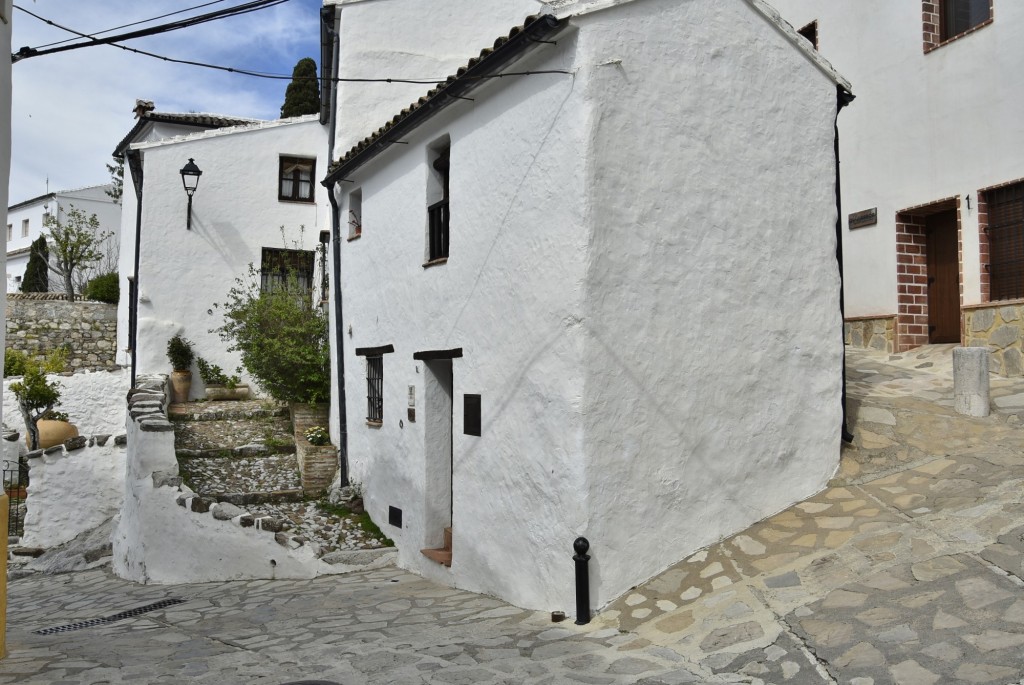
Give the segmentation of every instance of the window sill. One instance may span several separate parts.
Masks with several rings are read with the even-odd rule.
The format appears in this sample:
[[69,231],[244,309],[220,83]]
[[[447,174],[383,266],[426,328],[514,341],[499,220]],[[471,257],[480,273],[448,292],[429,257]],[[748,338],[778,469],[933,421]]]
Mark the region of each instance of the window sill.
[[382,428],[384,422],[380,421],[367,420],[366,423],[367,427],[371,428],[378,429]]
[[422,266],[424,269],[445,264],[447,263],[448,257],[435,258],[437,259],[430,260],[422,264]]
[[939,43],[925,46],[924,53],[927,54],[933,51],[967,36],[985,27],[990,25],[994,22],[994,18],[990,18],[978,24],[963,32],[943,40]]
[[287,198],[279,197],[278,200],[283,203],[300,204],[315,204],[315,198],[305,199],[291,198]]
[[361,238],[361,233],[347,237],[349,238],[345,239],[348,241],[346,242],[352,242]]

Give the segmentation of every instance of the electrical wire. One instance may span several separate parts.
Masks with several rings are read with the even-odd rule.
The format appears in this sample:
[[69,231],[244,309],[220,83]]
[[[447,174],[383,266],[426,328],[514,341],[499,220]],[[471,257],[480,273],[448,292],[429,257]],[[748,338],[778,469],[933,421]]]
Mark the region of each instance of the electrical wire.
[[[386,83],[432,85],[443,84],[450,77],[430,78],[345,78],[295,77],[291,75],[262,72],[171,57],[119,44],[112,41],[154,35],[230,16],[235,16],[282,4],[290,0],[256,0],[252,2],[205,15],[128,34],[101,39],[56,23],[16,5],[14,7],[45,23],[90,40],[72,45],[45,50],[23,48],[11,57],[14,62],[31,57],[98,45],[108,45],[130,52],[172,63],[200,67],[259,78],[275,80],[291,80],[342,83]],[[566,70],[536,70],[538,71],[512,72],[461,77],[478,80],[548,74],[573,74]],[[192,19],[200,20],[193,24],[189,23]],[[234,13],[237,8],[242,11]]]
[[[228,0],[212,0],[212,1],[184,9],[118,26],[108,29],[92,33],[91,36],[98,36],[109,33],[113,31],[131,27],[165,18],[203,8],[209,6],[225,2]],[[37,50],[57,45],[61,45],[73,41],[74,37],[42,45],[36,47]]]
[[155,35],[190,27],[216,20],[237,16],[264,9],[288,2],[290,0],[254,0],[247,3],[217,11],[119,35],[100,38],[72,29],[40,16],[15,4],[15,8],[41,21],[89,40],[85,42],[59,46],[43,50],[24,47],[12,57],[12,61],[72,50],[88,46],[111,44],[116,42]]

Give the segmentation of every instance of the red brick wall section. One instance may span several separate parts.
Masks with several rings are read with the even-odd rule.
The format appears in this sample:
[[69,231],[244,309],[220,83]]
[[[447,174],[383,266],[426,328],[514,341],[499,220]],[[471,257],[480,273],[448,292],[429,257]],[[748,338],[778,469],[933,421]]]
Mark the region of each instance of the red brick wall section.
[[928,343],[927,270],[926,235],[923,219],[917,216],[900,213],[896,219],[898,307],[897,320],[896,351],[900,352]]

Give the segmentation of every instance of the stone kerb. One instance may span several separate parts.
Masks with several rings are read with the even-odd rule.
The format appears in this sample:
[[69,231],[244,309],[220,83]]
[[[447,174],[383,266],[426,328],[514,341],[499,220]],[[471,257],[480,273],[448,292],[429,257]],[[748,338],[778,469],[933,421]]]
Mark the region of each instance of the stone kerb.
[[1017,377],[1024,376],[1024,348],[1022,344],[1022,327],[1024,327],[1024,301],[1012,301],[964,307],[964,320],[966,347],[987,347],[990,351],[990,371],[1006,377]]
[[85,300],[68,302],[62,293],[24,293],[7,295],[6,347],[40,358],[58,347],[66,346],[69,351],[67,366],[68,371],[91,370],[110,370],[118,367],[116,361],[117,305]]

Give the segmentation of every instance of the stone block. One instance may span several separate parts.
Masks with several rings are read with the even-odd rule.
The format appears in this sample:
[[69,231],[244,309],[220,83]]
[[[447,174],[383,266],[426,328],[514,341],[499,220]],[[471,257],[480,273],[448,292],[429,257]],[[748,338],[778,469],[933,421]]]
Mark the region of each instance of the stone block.
[[205,513],[209,511],[210,507],[213,503],[211,500],[201,497],[193,497],[191,501],[191,511],[198,513]]
[[983,417],[989,415],[989,353],[987,349],[975,347],[967,348],[962,347],[953,349],[954,408],[958,413],[970,416]]
[[263,530],[270,532],[278,533],[283,531],[285,526],[283,521],[274,517],[268,516],[257,518],[256,521],[257,527]]
[[1003,307],[999,309],[1000,316],[1004,322],[1010,322],[1019,320],[1019,312],[1017,308],[1011,306],[1009,307]]
[[976,332],[982,332],[987,331],[994,325],[995,319],[995,310],[991,309],[980,309],[972,311],[971,320],[971,331]]
[[1004,348],[1020,340],[1020,328],[1015,325],[1002,325],[992,332],[989,338],[989,344],[1000,348]]
[[127,446],[127,438],[126,434],[122,434],[115,437],[115,446]]
[[1019,348],[1013,347],[1003,351],[1003,357],[1002,374],[1009,377],[1019,377],[1024,375],[1024,356]]
[[219,502],[210,508],[214,518],[218,520],[230,520],[247,514],[244,510],[230,503],[224,502]]
[[71,451],[82,449],[87,446],[88,438],[84,436],[75,436],[64,441],[63,445],[66,450],[70,452]]
[[241,527],[245,528],[249,527],[253,527],[255,522],[254,517],[250,514],[246,513],[239,517],[238,518],[238,523]]
[[105,446],[111,437],[111,434],[99,434],[94,436],[95,444],[99,446]]

